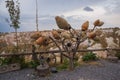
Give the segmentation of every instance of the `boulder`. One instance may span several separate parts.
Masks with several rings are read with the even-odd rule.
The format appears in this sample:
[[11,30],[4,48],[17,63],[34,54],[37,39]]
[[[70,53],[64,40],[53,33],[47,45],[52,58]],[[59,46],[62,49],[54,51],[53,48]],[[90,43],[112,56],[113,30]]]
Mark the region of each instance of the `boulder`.
[[108,56],[107,60],[111,62],[117,63],[118,61],[118,57],[110,56]]

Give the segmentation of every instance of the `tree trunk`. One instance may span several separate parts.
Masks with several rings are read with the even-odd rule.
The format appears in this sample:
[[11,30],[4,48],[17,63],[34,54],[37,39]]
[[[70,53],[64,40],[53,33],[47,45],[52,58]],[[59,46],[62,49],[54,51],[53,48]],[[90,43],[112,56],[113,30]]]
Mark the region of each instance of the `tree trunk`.
[[18,40],[17,33],[17,29],[15,29],[15,33],[16,41],[16,48],[18,54]]
[[69,64],[69,70],[73,70],[74,68],[74,62],[73,53],[70,53]]
[[119,37],[119,49],[120,47],[120,35]]
[[74,68],[74,62],[72,57],[68,60],[70,61],[69,64],[69,70],[73,70]]
[[60,63],[63,63],[63,55],[64,54],[60,53]]
[[32,59],[35,63],[36,62],[38,61],[37,54],[35,54],[36,47],[33,45],[32,46]]

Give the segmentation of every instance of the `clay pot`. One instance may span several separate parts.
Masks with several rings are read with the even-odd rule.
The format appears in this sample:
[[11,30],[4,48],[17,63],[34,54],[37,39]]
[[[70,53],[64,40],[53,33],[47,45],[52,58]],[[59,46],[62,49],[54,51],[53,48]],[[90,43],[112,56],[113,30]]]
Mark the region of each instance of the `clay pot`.
[[82,24],[82,31],[84,31],[88,30],[89,25],[89,21],[86,21],[86,22]]
[[95,27],[96,26],[100,26],[99,27],[103,25],[104,23],[105,22],[101,21],[99,19],[97,20],[93,23]]
[[36,40],[37,39],[41,36],[41,33],[39,32],[35,32],[31,37],[31,38]]
[[95,32],[92,32],[88,33],[88,38],[92,38],[92,39],[96,37],[96,33]]
[[56,16],[55,18],[57,25],[60,29],[69,30],[71,27],[69,23],[64,19],[62,17]]
[[99,26],[99,27],[103,25],[105,23],[102,21],[101,20],[98,26]]
[[60,34],[56,31],[54,30],[53,29],[52,34],[55,39],[60,39],[60,35],[59,37]]
[[71,37],[71,35],[70,34],[66,32],[62,32],[61,34],[63,38],[64,37],[66,39],[70,39]]
[[93,26],[98,26],[100,24],[100,20],[99,19],[97,20],[93,23],[95,25]]
[[40,45],[44,44],[45,40],[45,38],[44,37],[40,37],[34,42],[38,45]]

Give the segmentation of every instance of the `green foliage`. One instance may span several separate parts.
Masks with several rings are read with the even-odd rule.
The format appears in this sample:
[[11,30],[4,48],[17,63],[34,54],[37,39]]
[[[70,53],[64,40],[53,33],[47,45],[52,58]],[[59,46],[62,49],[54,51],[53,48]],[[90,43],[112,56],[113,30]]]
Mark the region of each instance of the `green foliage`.
[[26,67],[35,68],[39,65],[39,62],[37,61],[31,61],[25,64],[28,66]]
[[21,66],[22,68],[25,64],[25,60],[23,56],[14,56],[10,57],[0,58],[0,61],[1,65],[6,65],[14,63],[18,63],[22,65]]
[[19,2],[17,0],[15,5],[15,2],[12,0],[7,0],[6,3],[6,8],[8,8],[8,10],[11,22],[10,26],[14,28],[15,29],[19,28],[19,26],[20,22],[19,21],[20,17],[20,13]]
[[[16,38],[17,46],[18,48],[18,43],[17,34],[17,30],[19,27],[20,21],[19,23],[20,17],[20,11],[19,4],[18,0],[15,2],[12,0],[7,0],[6,3],[6,8],[8,8],[8,10],[11,22],[10,23],[7,19],[7,21],[10,25],[11,28],[12,26],[15,30],[16,36],[15,34]],[[17,51],[18,53],[18,49],[17,47]]]
[[76,60],[74,63],[74,67],[76,67],[80,65]]
[[78,61],[79,57],[77,56],[76,56],[74,58],[74,67],[80,66],[79,65]]
[[95,54],[91,52],[89,52],[85,54],[82,58],[83,61],[90,61],[98,59],[97,58]]
[[58,70],[63,70],[67,69],[69,64],[69,60],[65,58],[63,63],[58,66],[57,67]]
[[38,63],[40,62],[36,61],[25,62],[25,60],[23,56],[11,56],[13,57],[0,58],[0,66],[5,65],[11,64],[14,63],[19,63],[21,66],[21,68],[29,68],[27,67],[34,68],[36,67],[40,64]]
[[117,59],[120,59],[120,51],[119,51],[114,55],[119,58]]
[[3,60],[4,59],[0,58],[0,67],[2,64]]
[[[68,68],[70,64],[69,65],[69,60],[66,58],[65,58],[63,63],[57,66],[58,71],[59,70],[63,70],[68,69]],[[79,66],[79,65],[78,61],[77,63],[78,57],[75,57],[74,60],[74,65],[75,67]]]

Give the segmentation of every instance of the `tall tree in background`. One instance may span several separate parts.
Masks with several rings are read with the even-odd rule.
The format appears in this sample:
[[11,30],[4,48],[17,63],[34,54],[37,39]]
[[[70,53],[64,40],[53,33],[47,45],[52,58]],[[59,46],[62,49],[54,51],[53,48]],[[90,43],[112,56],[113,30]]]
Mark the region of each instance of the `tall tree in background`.
[[12,0],[7,0],[6,3],[6,8],[8,8],[9,15],[10,17],[10,22],[11,20],[10,25],[11,28],[12,26],[15,30],[16,40],[16,44],[17,48],[16,46],[18,52],[18,41],[17,34],[17,30],[20,26],[19,27],[20,21],[19,23],[20,15],[20,11],[19,4],[18,0],[15,2]]

